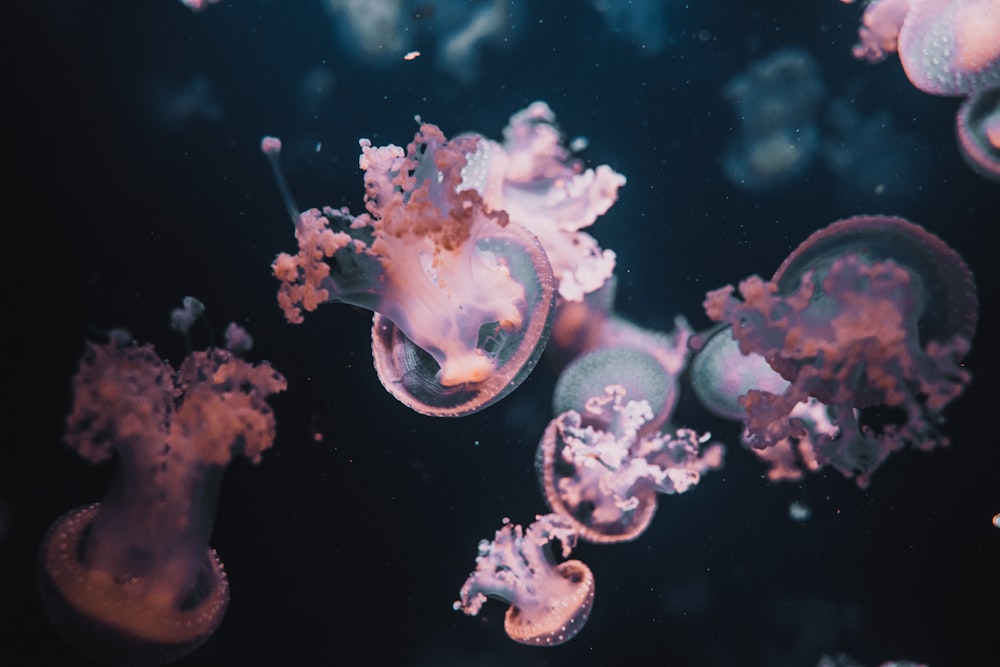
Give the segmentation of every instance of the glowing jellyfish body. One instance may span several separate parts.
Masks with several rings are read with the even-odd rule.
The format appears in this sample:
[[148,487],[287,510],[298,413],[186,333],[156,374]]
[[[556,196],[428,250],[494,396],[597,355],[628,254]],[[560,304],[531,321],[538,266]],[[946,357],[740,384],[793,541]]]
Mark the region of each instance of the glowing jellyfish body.
[[281,253],[272,268],[281,283],[279,302],[289,322],[301,322],[303,313],[331,300],[375,310],[373,348],[376,369],[387,391],[416,411],[435,416],[459,416],[482,409],[508,394],[528,375],[545,348],[555,310],[557,289],[562,300],[582,299],[586,293],[598,290],[611,275],[615,257],[582,231],[613,204],[624,178],[606,166],[584,170],[568,156],[548,105],[539,101],[511,117],[502,146],[477,134],[465,134],[448,141],[436,126],[424,123],[406,150],[392,145],[377,148],[363,140],[360,164],[364,172],[367,213],[354,217],[345,209],[312,209],[299,215],[275,159],[281,143],[271,137],[262,140],[262,149],[272,160],[287,207],[295,220],[298,254]]
[[380,380],[390,393],[416,411],[437,416],[457,416],[476,411],[503,397],[526,377],[545,348],[555,304],[555,284],[545,252],[534,236],[510,220],[505,212],[488,208],[476,190],[463,186],[462,171],[479,140],[471,135],[448,142],[437,127],[424,123],[406,151],[394,145],[377,148],[362,140],[361,168],[365,170],[366,213],[354,218],[346,210],[312,209],[299,214],[295,229],[300,251],[295,255],[281,253],[272,268],[281,283],[278,300],[289,322],[301,322],[303,311],[312,311],[324,302],[335,301],[361,306],[377,313],[373,326],[373,355]]
[[102,502],[68,512],[53,524],[40,551],[42,597],[54,625],[81,651],[107,664],[165,664],[191,651],[213,634],[228,605],[228,585],[221,561],[208,545],[223,471],[234,456],[241,454],[256,462],[273,441],[276,423],[265,398],[286,388],[285,379],[265,362],[255,367],[220,349],[191,353],[176,372],[158,357],[150,345],[134,346],[125,332],[116,332],[108,345],[89,345],[74,381],[74,405],[67,422],[67,442],[83,457],[96,463],[117,454],[118,467],[115,481]]
[[709,438],[686,428],[673,434],[651,433],[645,426],[654,417],[648,402],[626,400],[625,389],[620,385],[610,385],[601,395],[591,398],[583,410],[569,410],[551,421],[540,442],[536,457],[536,468],[551,511],[568,519],[583,539],[593,542],[612,543],[633,540],[646,530],[656,511],[658,493],[683,493],[699,482],[703,472],[721,466],[722,446],[713,445],[702,452],[701,446]]
[[991,90],[983,91],[970,95],[963,103],[958,112],[956,124],[958,139],[962,154],[971,168],[982,176],[1000,183],[1000,87]]
[[511,639],[524,644],[544,646],[558,645],[572,639],[583,627],[589,617],[594,597],[594,578],[589,568],[579,560],[568,560],[557,564],[552,549],[552,540],[562,543],[562,556],[567,558],[576,544],[577,536],[570,523],[558,515],[551,514],[538,517],[526,530],[519,525],[511,525],[507,519],[492,541],[480,541],[475,571],[471,573],[462,587],[459,600],[454,603],[454,608],[470,615],[477,615],[489,596],[510,604],[505,616],[505,630]]
[[[977,318],[977,297],[972,275],[962,258],[937,237],[898,217],[860,216],[832,224],[809,237],[783,263],[770,282],[755,276],[740,283],[741,300],[734,299],[731,285],[708,294],[704,305],[710,318],[730,324],[743,354],[758,353],[791,384],[781,393],[752,389],[738,400],[746,412],[745,424],[750,445],[762,449],[805,434],[802,423],[790,416],[797,405],[813,397],[829,407],[838,436],[822,436],[820,444],[832,448],[840,469],[864,485],[889,452],[911,445],[925,450],[947,441],[937,430],[944,407],[961,392],[971,376],[960,364],[969,348]],[[860,422],[858,410],[882,405],[899,413],[899,423],[884,423],[878,431]]]
[[737,136],[726,148],[722,157],[723,169],[729,181],[740,188],[753,192],[777,187],[787,183],[808,169],[820,145],[816,116],[823,89],[817,66],[809,54],[801,50],[785,49],[753,63],[747,70],[726,83],[723,94],[739,120]]
[[898,51],[901,63],[911,83],[920,90],[935,95],[966,95],[972,92],[1000,86],[1000,0],[876,0],[867,6],[859,33],[859,42],[854,48],[855,57],[877,62],[885,58],[888,52]]
[[997,118],[997,92],[1000,88],[1000,0],[875,0],[866,8],[859,31],[859,42],[854,48],[855,57],[875,62],[881,61],[889,53],[898,50],[900,60],[908,78],[915,87],[929,94],[951,96],[970,96],[958,113],[957,122],[959,142],[963,155],[975,172],[995,181],[1000,168],[1000,122]]

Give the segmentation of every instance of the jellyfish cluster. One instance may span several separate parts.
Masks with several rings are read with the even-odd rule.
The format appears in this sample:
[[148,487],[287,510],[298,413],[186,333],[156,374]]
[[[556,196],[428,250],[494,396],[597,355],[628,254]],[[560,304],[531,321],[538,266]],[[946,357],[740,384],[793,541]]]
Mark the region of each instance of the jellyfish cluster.
[[[754,276],[740,282],[740,300],[731,285],[707,293],[704,312],[721,326],[698,333],[680,316],[671,332],[646,330],[615,311],[614,256],[583,231],[613,204],[626,179],[606,166],[584,170],[563,145],[550,106],[539,101],[512,115],[500,143],[470,132],[448,140],[437,126],[423,122],[407,148],[360,140],[367,212],[355,217],[346,209],[309,209],[294,217],[298,253],[281,253],[271,267],[280,284],[278,301],[290,323],[328,302],[350,303],[373,311],[372,348],[375,369],[386,390],[409,407],[426,415],[458,417],[487,407],[515,389],[543,354],[560,370],[553,398],[554,417],[540,439],[534,463],[549,512],[526,526],[506,519],[492,541],[481,541],[476,569],[465,582],[454,608],[475,616],[491,596],[509,605],[504,628],[513,640],[534,646],[566,643],[584,628],[595,598],[595,575],[580,561],[557,562],[553,542],[568,556],[578,541],[611,544],[639,539],[653,521],[659,496],[686,493],[723,464],[723,447],[708,434],[672,424],[681,378],[691,361],[696,395],[715,413],[744,423],[744,443],[770,465],[772,479],[793,479],[828,465],[865,487],[889,454],[904,448],[931,449],[947,440],[939,431],[943,411],[971,379],[961,362],[969,350],[978,314],[976,287],[966,263],[939,238],[901,217],[861,216],[838,221],[814,233],[792,252],[768,282]],[[280,140],[269,136],[262,141],[286,202],[293,203],[279,160]],[[870,423],[861,417],[876,406],[899,411],[899,418]]]
[[881,61],[896,51],[908,79],[917,89],[932,95],[964,98],[956,116],[956,131],[962,155],[973,170],[992,181],[1000,181],[1000,36],[1000,3],[996,0],[875,0],[866,6],[853,54],[856,58],[874,62]]
[[[301,325],[319,309],[356,308],[371,313],[371,363],[380,385],[401,405],[425,418],[461,419],[505,401],[544,363],[555,372],[552,394],[544,407],[548,421],[527,455],[544,513],[503,518],[491,537],[468,545],[473,567],[451,603],[455,612],[475,617],[491,604],[506,604],[503,627],[510,640],[532,646],[556,646],[582,635],[601,596],[601,571],[572,554],[582,545],[619,548],[642,539],[661,513],[723,470],[733,446],[752,453],[763,475],[775,483],[833,471],[864,491],[895,453],[936,450],[949,444],[945,413],[972,381],[966,362],[979,321],[979,296],[971,268],[942,237],[901,216],[861,212],[836,220],[820,217],[777,267],[720,286],[704,285],[703,314],[676,317],[670,330],[649,329],[618,305],[630,290],[613,249],[603,247],[594,228],[615,206],[628,180],[609,164],[592,165],[579,156],[548,103],[538,99],[513,112],[497,139],[472,131],[452,134],[418,116],[412,139],[398,144],[359,139],[362,210],[331,204],[300,209],[283,167],[281,139],[266,135],[260,142],[291,223],[282,222],[288,240],[270,264],[278,309],[288,324]],[[39,594],[52,623],[77,650],[108,665],[166,665],[194,651],[218,630],[231,599],[223,560],[210,545],[224,471],[236,457],[259,464],[276,437],[278,416],[268,401],[275,394],[305,390],[266,363],[244,360],[254,344],[247,330],[233,323],[224,333],[225,345],[191,352],[176,367],[121,328],[86,346],[74,379],[64,441],[86,462],[116,461],[116,474],[103,500],[69,511],[54,522],[39,549]],[[875,0],[866,6],[854,57],[875,62],[896,51],[912,85],[931,95],[964,97],[957,119],[959,146],[976,173],[1000,182],[1000,0]],[[809,54],[790,48],[757,62],[725,85],[724,96],[739,116],[739,128],[721,160],[728,178],[750,192],[779,187],[802,173],[824,149],[817,127],[823,88]],[[470,13],[452,12],[450,2],[421,18],[442,45],[438,55],[455,78],[474,77],[474,55],[517,21],[502,3],[482,2]],[[413,35],[394,30],[394,4],[327,1],[324,5],[361,49],[382,35],[374,60],[414,53]],[[681,399],[739,428],[737,443],[682,421]],[[200,302],[190,297],[171,316],[172,326],[186,337],[206,315]],[[870,123],[846,110],[836,115],[843,134],[879,133],[880,116]],[[643,33],[627,12],[604,8],[605,19]],[[830,158],[849,172],[860,159],[842,145]],[[199,12],[218,0],[181,0]],[[853,664],[841,656],[821,664]]]

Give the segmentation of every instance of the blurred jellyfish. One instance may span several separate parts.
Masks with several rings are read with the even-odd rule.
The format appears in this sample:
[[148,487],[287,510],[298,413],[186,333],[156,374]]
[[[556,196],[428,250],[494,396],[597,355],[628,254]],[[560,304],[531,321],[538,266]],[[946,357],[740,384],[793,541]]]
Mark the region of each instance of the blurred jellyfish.
[[722,158],[723,170],[731,183],[747,191],[756,192],[781,186],[801,175],[808,169],[819,147],[819,134],[817,126],[817,112],[823,93],[823,86],[816,63],[807,52],[795,49],[784,49],[751,64],[748,70],[729,80],[721,92],[739,120],[736,136],[724,150]]
[[468,3],[445,3],[435,12],[435,22],[440,23],[445,13],[442,7],[447,7],[453,12],[460,7],[464,15],[450,27],[445,29],[445,36],[440,46],[438,61],[443,70],[462,83],[472,83],[478,78],[480,53],[487,45],[502,46],[511,41],[514,34],[511,29],[513,23],[511,13],[517,4],[499,0],[489,0],[488,2],[472,3],[473,7],[472,12],[467,9]]
[[228,606],[229,589],[222,563],[209,543],[222,476],[231,459],[240,454],[257,463],[275,437],[275,419],[265,399],[286,387],[285,379],[265,362],[254,366],[219,348],[190,354],[177,371],[158,357],[151,345],[135,345],[127,332],[116,331],[106,345],[89,344],[74,380],[74,403],[67,421],[66,440],[81,456],[94,463],[118,456],[117,476],[103,501],[70,511],[51,526],[40,553],[40,582],[43,600],[53,623],[83,653],[108,664],[165,664],[193,650],[214,633]]
[[807,521],[811,518],[812,512],[811,508],[805,503],[796,499],[789,504],[788,513],[790,520],[797,522],[803,522]]
[[644,427],[654,416],[647,400],[626,400],[625,388],[620,385],[609,385],[600,396],[593,396],[582,411],[568,410],[552,421],[541,439],[536,457],[536,467],[547,502],[553,512],[566,518],[583,539],[593,542],[612,543],[633,540],[646,530],[656,512],[656,494],[683,493],[698,483],[704,471],[721,467],[723,448],[715,444],[702,450],[710,435],[700,435],[689,429],[678,429],[675,434],[650,433]]
[[342,39],[348,47],[366,62],[386,63],[394,61],[412,48],[415,32],[409,25],[411,18],[405,11],[403,0],[325,0],[324,5],[334,22]]
[[317,65],[307,70],[299,85],[296,96],[298,108],[308,117],[316,117],[331,105],[333,90],[336,82],[336,78],[331,69],[325,66]]
[[888,112],[883,111],[864,118],[846,99],[836,99],[829,105],[828,118],[833,129],[831,134],[823,143],[823,156],[827,164],[836,175],[838,199],[843,205],[861,209],[896,210],[906,207],[915,207],[927,192],[933,170],[933,161],[930,145],[919,137],[901,131],[892,125]]
[[489,597],[508,603],[504,626],[509,637],[519,643],[542,646],[557,645],[568,641],[578,634],[589,617],[594,597],[594,578],[589,568],[579,560],[568,560],[557,564],[552,551],[552,540],[562,543],[562,557],[568,557],[576,543],[577,536],[569,522],[556,514],[538,516],[526,530],[504,519],[492,542],[484,539],[479,545],[476,567],[462,587],[459,600],[454,603],[454,609],[469,615],[477,615]]
[[644,55],[654,55],[662,51],[668,42],[667,33],[667,0],[636,0],[632,2],[621,2],[614,0],[591,0],[590,4],[602,17],[605,23],[612,33],[630,42]]
[[168,133],[178,133],[198,124],[215,124],[222,120],[225,114],[224,109],[212,83],[206,75],[195,72],[186,83],[178,83],[159,78],[147,84],[142,102],[146,107],[146,113],[156,127]]
[[[758,353],[791,384],[781,393],[752,388],[737,400],[746,412],[745,423],[749,445],[762,450],[806,433],[801,420],[792,415],[797,405],[813,397],[828,407],[838,435],[819,435],[819,445],[837,467],[864,487],[887,455],[908,445],[927,450],[948,441],[938,431],[944,408],[961,393],[971,376],[961,363],[970,346],[977,319],[978,304],[973,276],[960,256],[939,238],[904,219],[880,216],[860,216],[840,221],[813,234],[787,257],[770,282],[754,276],[740,283],[741,300],[734,298],[732,285],[708,293],[704,308],[711,319],[729,324],[743,354]],[[863,420],[881,406],[885,419],[874,427]]]
[[982,176],[1000,183],[1000,87],[993,89],[974,93],[967,98],[960,108],[957,117],[957,132],[961,153],[971,168]]
[[420,0],[325,0],[325,5],[346,45],[366,64],[392,64],[411,59],[416,45],[425,38],[432,41],[438,67],[461,83],[472,83],[478,76],[478,62],[485,47],[504,48],[512,44],[517,33],[512,30],[519,15],[519,4],[501,0],[447,0],[431,3]]

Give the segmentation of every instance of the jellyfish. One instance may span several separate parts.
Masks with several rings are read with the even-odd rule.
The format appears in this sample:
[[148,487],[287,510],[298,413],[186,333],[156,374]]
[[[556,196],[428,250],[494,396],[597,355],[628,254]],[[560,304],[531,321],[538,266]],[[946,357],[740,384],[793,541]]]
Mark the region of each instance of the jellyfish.
[[[606,317],[592,316],[585,319],[583,339],[572,358],[561,370],[553,395],[553,413],[559,414],[568,410],[582,410],[593,396],[603,395],[605,387],[612,384],[622,385],[631,397],[644,400],[650,405],[653,412],[645,428],[652,431],[661,427],[672,415],[679,396],[678,380],[688,361],[688,340],[692,331],[685,318],[677,316],[674,331],[667,333],[645,329],[618,315],[610,314]],[[572,306],[563,304],[557,313],[557,322],[566,327],[570,326],[561,311]]]
[[390,393],[416,411],[433,416],[459,416],[480,410],[507,395],[530,373],[545,348],[558,299],[570,300],[599,289],[611,276],[614,256],[581,231],[612,205],[625,178],[605,166],[584,170],[568,157],[548,106],[539,101],[511,117],[502,146],[472,132],[447,140],[438,127],[424,123],[406,151],[394,145],[377,148],[362,140],[361,168],[365,171],[367,213],[354,217],[345,209],[312,209],[299,214],[276,160],[281,142],[266,137],[261,147],[271,158],[289,215],[295,220],[299,253],[281,253],[273,264],[274,275],[282,282],[278,300],[289,322],[296,323],[322,303],[334,300],[374,310],[373,357],[379,378]]
[[752,192],[767,190],[786,184],[806,171],[810,166],[819,146],[817,123],[818,106],[823,94],[823,86],[816,63],[807,52],[795,49],[784,49],[751,64],[748,70],[730,79],[723,89],[723,95],[740,121],[736,137],[726,148],[722,157],[722,165],[728,180],[739,188]]
[[957,124],[959,144],[963,156],[975,172],[991,180],[1000,180],[997,174],[1000,170],[1000,133],[996,100],[1000,90],[1000,0],[876,0],[867,6],[859,33],[859,43],[852,49],[856,58],[877,62],[896,50],[907,77],[916,88],[929,94],[947,96],[969,96],[958,111]]
[[482,193],[485,201],[492,208],[505,210],[512,220],[524,226],[539,239],[545,249],[557,281],[560,301],[578,301],[602,288],[612,276],[616,261],[616,254],[611,249],[602,249],[594,238],[583,230],[590,226],[616,202],[618,190],[626,184],[626,178],[606,164],[586,169],[564,144],[554,113],[545,102],[537,101],[511,116],[504,130],[502,143],[482,139],[465,172],[466,181]]
[[878,62],[892,52],[898,51],[900,61],[909,80],[918,89],[933,95],[962,96],[978,91],[1000,87],[1000,0],[875,0],[866,6],[859,32],[859,43],[852,48],[855,58]]
[[[77,649],[107,664],[166,664],[190,652],[214,634],[227,608],[230,590],[222,562],[209,545],[221,480],[228,463],[239,454],[257,463],[275,437],[275,417],[265,399],[286,388],[286,380],[265,361],[255,366],[218,347],[190,354],[176,371],[148,345],[135,344],[128,333],[117,329],[106,344],[89,344],[73,382],[74,402],[67,423],[66,441],[81,457],[95,463],[117,456],[117,474],[103,501],[68,511],[52,525],[40,550],[40,585],[45,606],[54,624]],[[244,345],[250,338],[232,327],[228,337]]]
[[[858,216],[837,222],[813,234],[788,256],[769,282],[754,275],[739,284],[741,300],[734,297],[732,285],[707,293],[705,309],[711,319],[729,324],[743,354],[757,353],[790,384],[782,391],[750,389],[738,399],[745,413],[748,444],[761,450],[804,434],[802,422],[791,414],[796,405],[813,397],[828,407],[837,435],[818,435],[819,442],[839,468],[864,488],[888,454],[909,445],[926,451],[948,442],[939,431],[944,408],[963,391],[971,376],[961,363],[969,350],[977,319],[977,296],[972,274],[960,256],[937,237],[905,219],[883,216]],[[881,423],[871,424],[869,418],[881,417]]]
[[865,117],[845,99],[835,99],[829,106],[827,115],[833,131],[823,142],[823,157],[827,165],[836,175],[838,200],[845,206],[873,209],[890,210],[903,206],[914,207],[928,191],[933,170],[933,159],[930,145],[923,139],[895,127],[888,112],[883,110]]
[[702,449],[712,436],[683,428],[672,434],[652,433],[644,427],[654,416],[647,400],[626,400],[626,389],[621,385],[608,385],[601,395],[592,397],[582,411],[568,410],[551,421],[538,445],[536,467],[548,505],[555,514],[565,517],[584,540],[597,543],[613,543],[634,540],[646,530],[655,513],[658,493],[669,494],[684,493],[699,482],[704,472],[722,466],[722,445],[714,444]]
[[489,597],[510,604],[505,616],[504,628],[509,637],[519,643],[541,646],[554,646],[570,640],[580,632],[590,615],[594,597],[594,577],[588,566],[578,560],[566,560],[557,564],[552,549],[553,539],[561,543],[563,559],[568,557],[576,545],[577,535],[569,522],[557,514],[540,515],[526,530],[520,525],[513,525],[505,518],[493,541],[483,540],[479,544],[475,570],[469,576],[461,588],[460,597],[452,606],[468,615],[477,615]]
[[[394,145],[376,148],[363,139],[360,164],[365,173],[367,213],[354,217],[345,209],[310,209],[295,217],[298,254],[281,253],[273,263],[273,273],[281,282],[278,299],[288,322],[301,323],[304,313],[330,301],[353,304],[375,311],[372,334],[374,365],[381,382],[392,395],[419,413],[437,416],[460,416],[483,408],[508,394],[531,372],[548,339],[555,302],[555,284],[545,252],[538,240],[501,210],[490,209],[476,190],[463,186],[462,172],[479,141],[472,135],[448,141],[436,126],[423,124],[406,151]],[[280,146],[267,137],[261,147],[273,156]],[[296,211],[286,187],[282,188],[288,209]]]
[[206,9],[210,5],[216,4],[221,0],[179,0],[186,6],[194,12],[198,13]]
[[1000,87],[973,93],[962,104],[957,115],[957,134],[962,155],[973,170],[982,176],[996,182],[1000,182]]

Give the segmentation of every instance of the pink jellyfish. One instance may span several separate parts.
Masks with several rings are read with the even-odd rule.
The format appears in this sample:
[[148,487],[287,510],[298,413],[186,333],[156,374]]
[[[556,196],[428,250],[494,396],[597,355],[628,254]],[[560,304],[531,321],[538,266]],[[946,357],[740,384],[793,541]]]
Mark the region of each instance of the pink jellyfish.
[[875,0],[866,8],[859,34],[860,41],[854,48],[854,56],[878,63],[890,52],[897,51],[906,74],[915,87],[929,94],[951,96],[970,96],[958,111],[957,126],[960,150],[974,171],[991,180],[1000,180],[1000,116],[997,99],[1000,89],[1000,0]]
[[700,435],[690,429],[679,429],[673,435],[649,431],[645,426],[654,416],[648,400],[626,400],[626,389],[620,385],[609,385],[601,394],[590,399],[582,410],[569,410],[550,422],[539,444],[535,462],[546,499],[553,512],[566,518],[583,539],[591,542],[612,543],[633,540],[644,532],[652,520],[657,506],[657,494],[683,493],[698,483],[704,471],[721,467],[723,451],[721,445],[711,445],[702,452],[702,447],[710,438],[709,434]]
[[994,89],[973,93],[962,104],[957,115],[957,134],[962,154],[971,168],[982,176],[1000,183],[1000,87]]
[[[298,254],[280,253],[272,267],[281,284],[278,300],[289,322],[300,323],[304,313],[332,300],[373,310],[373,357],[379,378],[390,393],[417,412],[438,416],[460,416],[483,408],[508,394],[531,372],[547,341],[555,303],[555,286],[550,265],[538,240],[501,210],[490,209],[476,190],[463,186],[463,172],[479,141],[471,135],[448,141],[435,125],[423,124],[406,151],[394,145],[374,149],[367,140],[361,141],[367,213],[354,217],[345,209],[311,209],[295,216]],[[261,143],[265,153],[274,156],[277,149],[274,138]],[[294,212],[289,194],[285,204]]]
[[[751,390],[764,391],[771,394],[780,394],[786,391],[790,383],[768,365],[763,356],[754,352],[743,354],[729,327],[725,326],[692,338],[692,349],[695,353],[689,368],[689,375],[694,393],[704,407],[720,417],[742,422],[747,415],[739,399]],[[788,416],[802,426],[800,431],[765,448],[750,448],[752,452],[768,466],[767,477],[772,481],[801,479],[805,471],[816,471],[825,464],[837,465],[837,459],[825,460],[818,448],[839,434],[839,430],[830,419],[829,408],[813,397],[795,405]],[[744,431],[742,442],[749,447],[751,438],[748,431]],[[852,474],[847,466],[845,474]]]
[[820,147],[817,112],[824,90],[817,63],[807,52],[797,49],[785,49],[750,64],[747,70],[734,76],[725,85],[721,92],[739,120],[736,134],[725,149],[721,161],[726,177],[733,185],[750,192],[768,191],[788,183],[808,170]]
[[591,225],[617,201],[618,190],[626,183],[626,178],[607,165],[587,169],[563,144],[563,137],[556,124],[555,114],[545,102],[538,101],[513,114],[504,130],[501,145],[482,139],[481,152],[473,162],[480,169],[475,177],[488,205],[507,211],[512,220],[521,224],[538,237],[546,252],[558,282],[558,291],[562,301],[579,301],[604,286],[613,273],[616,257],[614,251],[600,248],[596,240],[583,230]]
[[866,8],[859,31],[859,42],[854,48],[855,57],[877,63],[885,58],[887,53],[898,51],[901,63],[911,83],[920,90],[934,95],[961,96],[977,91],[1000,87],[1000,0],[874,0]]
[[345,209],[312,209],[299,214],[279,168],[280,141],[265,137],[261,149],[271,157],[287,209],[296,223],[298,254],[281,253],[272,266],[280,282],[279,302],[289,322],[301,322],[303,314],[330,300],[349,303],[374,310],[373,353],[377,373],[390,394],[420,413],[438,416],[460,416],[484,408],[511,392],[529,374],[546,346],[557,299],[574,300],[599,289],[611,275],[615,256],[582,231],[613,204],[624,178],[606,166],[586,170],[569,157],[548,106],[539,101],[510,119],[503,146],[474,133],[447,140],[438,127],[424,123],[406,150],[392,145],[376,148],[366,140],[361,141],[367,213],[354,217]]
[[590,569],[579,560],[567,560],[557,564],[552,551],[552,540],[561,542],[563,558],[568,557],[576,543],[577,535],[569,522],[564,517],[551,514],[538,517],[526,530],[504,519],[492,542],[484,539],[480,542],[475,571],[470,574],[462,587],[459,600],[454,603],[454,609],[475,616],[490,597],[506,602],[510,605],[505,615],[504,629],[511,639],[524,644],[546,646],[562,644],[577,635],[589,618],[594,596],[594,578]]
[[[711,320],[728,323],[743,355],[760,354],[789,384],[782,390],[750,389],[740,398],[749,445],[760,450],[806,434],[802,421],[793,414],[797,405],[814,398],[829,407],[832,422],[828,433],[817,435],[817,448],[826,451],[826,458],[864,487],[887,454],[908,445],[927,450],[948,441],[937,430],[945,406],[962,392],[971,375],[960,363],[969,349],[977,320],[977,295],[971,272],[958,254],[933,234],[903,219],[879,216],[860,216],[840,221],[814,233],[789,255],[770,281],[754,276],[739,283],[740,300],[734,297],[732,285],[708,293],[704,306]],[[877,429],[861,422],[859,411],[885,405],[894,418]]]
[[[81,651],[107,664],[166,664],[195,649],[216,631],[228,605],[229,590],[222,562],[208,544],[223,472],[236,454],[258,462],[275,437],[275,420],[266,397],[286,389],[286,380],[266,362],[254,366],[219,348],[190,354],[177,371],[158,357],[151,345],[135,345],[126,331],[115,331],[107,345],[89,344],[74,380],[74,403],[67,421],[67,443],[85,458],[96,463],[117,455],[119,469],[104,501],[70,511],[52,525],[40,552],[40,577],[43,600],[54,624]],[[231,328],[226,337],[240,345],[250,342],[244,331]]]

